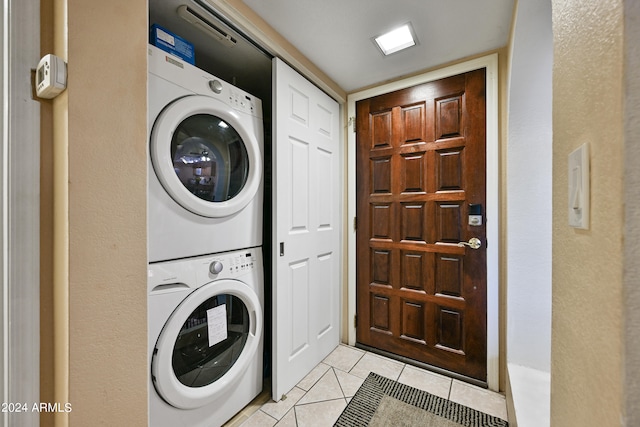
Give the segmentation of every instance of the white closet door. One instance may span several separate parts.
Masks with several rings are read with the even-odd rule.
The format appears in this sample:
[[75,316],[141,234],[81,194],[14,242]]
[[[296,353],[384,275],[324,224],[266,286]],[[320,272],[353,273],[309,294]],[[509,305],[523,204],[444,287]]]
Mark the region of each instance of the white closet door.
[[273,64],[275,88],[274,93],[273,202],[274,209],[273,300],[273,362],[272,397],[277,401],[288,392],[339,344],[341,271],[340,238],[341,186],[339,132],[339,104],[283,62],[276,58]]

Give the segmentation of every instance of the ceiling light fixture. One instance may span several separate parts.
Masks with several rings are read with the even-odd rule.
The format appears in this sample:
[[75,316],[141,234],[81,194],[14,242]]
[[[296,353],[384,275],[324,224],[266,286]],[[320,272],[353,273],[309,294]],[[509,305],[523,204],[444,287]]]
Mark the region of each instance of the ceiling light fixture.
[[402,50],[408,48],[417,44],[411,25],[408,23],[404,25],[379,36],[374,38],[376,44],[385,56]]

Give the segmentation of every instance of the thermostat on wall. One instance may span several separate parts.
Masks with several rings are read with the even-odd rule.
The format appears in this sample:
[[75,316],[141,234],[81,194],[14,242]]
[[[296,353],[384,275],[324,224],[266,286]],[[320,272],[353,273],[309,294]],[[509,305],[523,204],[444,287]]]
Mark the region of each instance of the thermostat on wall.
[[49,99],[53,98],[66,89],[66,81],[67,75],[66,64],[63,59],[51,54],[46,54],[39,62],[36,72],[35,80],[37,97]]

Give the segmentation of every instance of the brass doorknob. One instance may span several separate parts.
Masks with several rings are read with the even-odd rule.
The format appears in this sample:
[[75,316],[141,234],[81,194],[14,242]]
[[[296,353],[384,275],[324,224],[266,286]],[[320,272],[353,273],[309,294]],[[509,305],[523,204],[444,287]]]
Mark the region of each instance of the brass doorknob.
[[475,237],[473,237],[467,242],[459,242],[457,245],[461,247],[467,246],[471,248],[472,249],[478,249],[480,248],[482,244],[481,240]]

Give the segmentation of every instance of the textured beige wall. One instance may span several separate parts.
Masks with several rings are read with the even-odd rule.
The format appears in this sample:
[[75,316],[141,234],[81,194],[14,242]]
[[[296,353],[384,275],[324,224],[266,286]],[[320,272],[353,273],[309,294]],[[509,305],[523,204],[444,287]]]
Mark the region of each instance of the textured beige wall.
[[[56,3],[58,8],[68,7],[68,23],[68,183],[60,183],[61,187],[68,188],[68,202],[63,194],[56,195],[56,203],[68,206],[68,338],[68,399],[73,409],[68,416],[68,425],[75,426],[147,426],[146,259],[146,150],[147,2],[67,0]],[[56,292],[64,299],[64,276],[58,280]],[[64,158],[56,166],[58,176],[64,176]],[[56,379],[56,386],[64,387],[64,371]],[[63,271],[66,266],[57,264],[55,268]],[[55,425],[67,424],[65,419]]]
[[[608,426],[621,425],[623,393],[622,323],[623,301],[622,285],[623,169],[623,75],[622,0],[585,1],[581,0],[553,0],[554,63],[553,80],[553,303],[551,391],[551,426]],[[567,161],[569,153],[584,143],[588,143],[591,151],[591,222],[590,230],[578,231],[568,226],[568,200]]]

